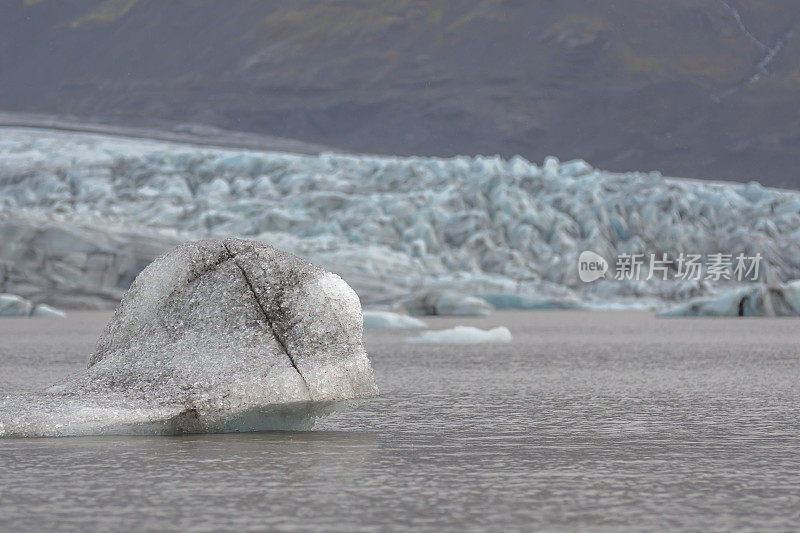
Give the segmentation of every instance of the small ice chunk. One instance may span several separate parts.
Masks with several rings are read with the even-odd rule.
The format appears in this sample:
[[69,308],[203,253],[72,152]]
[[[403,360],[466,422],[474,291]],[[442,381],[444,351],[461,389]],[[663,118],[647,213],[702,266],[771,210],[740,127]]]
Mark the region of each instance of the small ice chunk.
[[394,329],[409,328],[426,328],[427,324],[422,320],[406,315],[387,311],[373,310],[364,311],[364,328],[390,328]]
[[503,326],[496,327],[488,330],[484,330],[469,326],[458,326],[452,329],[429,331],[423,332],[420,336],[413,338],[408,338],[407,342],[424,343],[441,343],[464,344],[487,343],[506,343],[511,342],[512,336],[509,330]]
[[4,293],[0,295],[0,317],[39,317],[62,318],[66,316],[64,312],[50,306],[43,304],[36,304],[18,295]]
[[60,310],[45,304],[40,304],[35,306],[30,316],[32,317],[51,318],[66,318],[66,313]]
[[567,296],[559,298],[535,298],[522,295],[497,293],[499,294],[481,294],[480,297],[491,304],[496,309],[542,310],[565,309],[585,309],[586,305],[573,296],[571,297]]
[[17,295],[4,293],[0,295],[0,317],[26,317],[30,315],[34,305],[29,301]]

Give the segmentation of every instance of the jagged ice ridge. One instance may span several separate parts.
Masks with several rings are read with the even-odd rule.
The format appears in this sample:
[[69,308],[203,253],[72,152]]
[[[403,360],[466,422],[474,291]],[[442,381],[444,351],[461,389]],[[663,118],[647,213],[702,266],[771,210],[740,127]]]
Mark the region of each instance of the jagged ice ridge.
[[0,254],[7,292],[58,305],[99,306],[115,301],[137,273],[159,253],[187,239],[230,235],[264,240],[341,274],[367,304],[388,304],[427,290],[453,290],[513,303],[506,295],[518,295],[533,303],[587,302],[595,307],[642,299],[658,303],[706,295],[724,287],[700,281],[600,281],[585,285],[577,279],[576,264],[581,250],[593,250],[612,260],[618,253],[762,253],[777,280],[800,278],[800,196],[797,192],[767,189],[755,183],[745,185],[664,178],[656,173],[614,174],[595,169],[583,161],[560,162],[550,157],[540,167],[517,156],[507,161],[498,157],[410,158],[324,154],[315,156],[221,149],[94,135],[6,128],[0,132],[0,233],[4,245]]

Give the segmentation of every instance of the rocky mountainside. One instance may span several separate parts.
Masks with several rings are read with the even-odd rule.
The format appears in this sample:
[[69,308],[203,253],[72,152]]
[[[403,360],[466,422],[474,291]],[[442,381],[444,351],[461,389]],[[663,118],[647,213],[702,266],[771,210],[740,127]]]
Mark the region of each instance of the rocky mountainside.
[[655,169],[671,175],[760,181],[769,185],[800,187],[796,163],[800,155],[800,4],[789,0],[536,0],[300,0],[293,2],[254,0],[0,0],[0,110],[68,115],[111,123],[146,126],[194,123],[295,139],[356,152],[432,155],[479,154],[521,155],[536,162],[551,154],[564,160],[579,157],[608,170]]

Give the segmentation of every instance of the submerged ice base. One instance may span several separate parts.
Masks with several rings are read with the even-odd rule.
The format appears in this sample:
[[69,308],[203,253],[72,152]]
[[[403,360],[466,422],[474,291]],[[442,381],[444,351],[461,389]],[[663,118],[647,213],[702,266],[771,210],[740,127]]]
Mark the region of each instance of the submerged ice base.
[[266,405],[239,410],[221,409],[200,413],[177,406],[155,407],[147,402],[137,406],[125,398],[65,398],[61,395],[39,394],[12,395],[0,402],[0,437],[19,438],[106,435],[174,435],[198,433],[237,433],[263,431],[304,431],[312,429],[317,419],[357,404],[360,400],[344,400],[336,402],[298,402]]
[[349,400],[376,396],[377,390],[362,339],[362,315],[358,297],[342,279],[285,252],[257,242],[231,239],[189,242],[157,259],[136,278],[99,340],[86,370],[50,387],[41,394],[10,397],[0,403],[0,436],[82,435],[100,433],[170,434],[175,433],[311,428],[314,418]]

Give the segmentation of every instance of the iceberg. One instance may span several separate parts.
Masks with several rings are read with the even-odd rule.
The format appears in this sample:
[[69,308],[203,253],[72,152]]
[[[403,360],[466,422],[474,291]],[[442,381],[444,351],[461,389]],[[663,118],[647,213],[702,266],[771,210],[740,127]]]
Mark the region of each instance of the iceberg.
[[440,343],[463,344],[492,343],[506,343],[511,342],[512,336],[509,330],[503,326],[496,327],[488,330],[483,330],[479,328],[468,326],[458,326],[452,329],[429,331],[423,332],[420,336],[406,339],[407,342],[420,343]]
[[364,318],[364,328],[390,328],[394,329],[413,328],[426,328],[427,324],[421,320],[410,316],[388,311],[372,310],[366,310],[363,312]]
[[800,316],[800,279],[784,284],[777,284],[773,285],[763,284],[726,291],[716,295],[708,297],[695,298],[660,312],[657,316],[666,317],[735,316],[750,317],[790,316]]
[[51,306],[44,304],[36,304],[18,295],[2,293],[0,293],[0,317],[28,317],[51,318],[62,318],[66,316],[64,312]]
[[189,242],[156,259],[136,277],[100,338],[85,371],[69,377],[38,394],[9,397],[0,401],[0,436],[53,436],[98,434],[167,434],[311,428],[315,419],[350,401],[372,397],[378,393],[362,338],[362,312],[355,292],[338,276],[263,243],[234,239]]
[[30,316],[33,310],[33,303],[17,295],[9,294],[0,294],[0,317],[25,317]]

